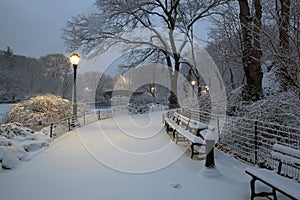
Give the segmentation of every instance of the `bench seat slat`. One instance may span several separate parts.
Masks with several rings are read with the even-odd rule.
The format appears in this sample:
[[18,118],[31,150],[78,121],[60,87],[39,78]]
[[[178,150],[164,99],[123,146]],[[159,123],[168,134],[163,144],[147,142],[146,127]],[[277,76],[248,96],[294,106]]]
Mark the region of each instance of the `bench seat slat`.
[[180,134],[185,137],[189,140],[194,143],[203,144],[205,144],[205,142],[201,139],[195,135],[186,130],[181,127],[180,126],[177,130],[179,134]]
[[285,194],[289,194],[297,199],[300,199],[300,184],[295,180],[284,177],[277,174],[276,175],[276,171],[272,171],[270,170],[253,167],[249,167],[245,169],[246,173],[252,176],[254,176],[259,180],[272,187],[274,187],[280,192]]
[[191,119],[190,122],[189,126],[191,127],[189,128],[198,129],[207,129],[208,127],[208,125],[204,123]]
[[[174,112],[172,117],[167,117],[168,115],[167,116],[163,115],[163,120],[165,124],[169,128],[174,131],[173,132],[173,139],[176,138],[176,143],[177,143],[179,135],[188,140],[192,143],[191,146],[192,153],[191,158],[193,158],[193,155],[200,154],[203,149],[201,148],[206,146],[205,145],[205,141],[203,137],[202,138],[192,133],[190,129],[191,119],[176,112]],[[208,128],[208,125],[200,122],[197,125],[196,129],[202,129],[200,128],[199,127],[201,123],[202,128],[204,129]],[[195,152],[195,149],[197,149],[197,152]],[[168,129],[167,128],[167,131],[168,133]]]
[[172,120],[167,118],[166,120],[165,118],[165,123],[169,125],[172,129],[175,129],[180,126],[178,125]]

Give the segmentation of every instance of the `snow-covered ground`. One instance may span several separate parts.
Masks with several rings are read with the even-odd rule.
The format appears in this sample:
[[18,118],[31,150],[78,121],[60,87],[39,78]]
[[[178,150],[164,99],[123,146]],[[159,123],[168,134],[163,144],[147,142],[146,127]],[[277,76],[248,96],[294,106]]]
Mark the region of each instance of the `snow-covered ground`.
[[6,124],[1,124],[0,127],[0,174],[4,170],[11,170],[17,168],[21,163],[21,161],[27,161],[31,159],[31,157],[38,153],[41,149],[49,145],[50,141],[49,135],[47,135],[47,131],[42,131],[36,133],[30,129],[25,127],[18,123],[10,123]]
[[11,109],[14,105],[15,104],[0,104],[0,124],[2,123],[5,116]]
[[189,151],[184,152],[186,146],[175,144],[171,141],[170,136],[166,134],[162,125],[160,111],[148,114],[117,117],[96,122],[63,135],[42,152],[34,157],[31,161],[26,162],[16,169],[4,172],[0,176],[0,199],[21,200],[19,199],[42,200],[64,199],[69,200],[96,199],[130,200],[165,199],[179,200],[186,199],[221,200],[225,199],[236,200],[249,199],[249,177],[243,172],[248,165],[239,161],[228,155],[216,150],[215,155],[217,168],[213,170],[204,168],[204,161],[200,159],[191,160]]

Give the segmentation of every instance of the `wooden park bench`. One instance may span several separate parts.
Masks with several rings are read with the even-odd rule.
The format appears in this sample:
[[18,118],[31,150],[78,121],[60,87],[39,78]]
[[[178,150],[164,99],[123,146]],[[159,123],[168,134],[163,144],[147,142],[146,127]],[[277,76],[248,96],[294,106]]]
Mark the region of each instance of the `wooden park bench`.
[[[245,168],[245,172],[253,178],[250,182],[251,196],[251,200],[252,200],[256,197],[264,197],[273,196],[275,200],[277,200],[276,192],[279,192],[288,197],[295,200],[299,200],[300,198],[300,150],[295,148],[289,147],[279,144],[274,144],[273,149],[271,153],[272,157],[278,162],[277,170],[271,170],[254,167]],[[261,182],[270,187],[271,187],[272,191],[270,192],[265,192],[255,193],[255,183],[257,180]]]
[[[173,134],[173,141],[174,139],[177,144],[179,140],[180,141],[187,141],[190,143],[191,153],[191,157],[193,160],[193,156],[197,154],[200,154],[201,148],[198,148],[206,145],[205,144],[205,135],[201,135],[199,130],[198,129],[200,126],[202,130],[208,127],[208,125],[204,124],[200,122],[197,122],[176,112],[175,111],[172,118],[164,117],[164,122],[166,126],[166,129],[167,133],[171,131]],[[192,133],[196,131],[192,130],[196,127],[197,128],[196,132],[196,134]],[[201,123],[201,126],[199,124]],[[194,125],[193,127],[191,126]]]

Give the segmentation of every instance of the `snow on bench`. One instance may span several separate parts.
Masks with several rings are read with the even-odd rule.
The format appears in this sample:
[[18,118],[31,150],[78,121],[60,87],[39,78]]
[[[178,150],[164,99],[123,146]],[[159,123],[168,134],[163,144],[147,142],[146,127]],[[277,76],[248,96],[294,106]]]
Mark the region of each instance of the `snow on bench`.
[[[167,128],[166,129],[167,133],[172,130],[173,136],[173,140],[175,140],[177,144],[179,140],[180,141],[184,141],[188,140],[191,144],[191,157],[192,159],[195,154],[200,154],[200,149],[195,148],[196,146],[200,147],[205,145],[204,137],[200,135],[196,135],[191,132],[191,128],[190,125],[191,119],[180,114],[176,112],[175,112],[172,119],[167,117],[164,117],[164,121]],[[203,124],[204,129],[206,126]]]
[[201,130],[208,129],[208,127],[209,125],[195,120],[191,119],[189,125],[190,128],[195,129],[201,129],[199,130],[203,129]]
[[[252,180],[250,181],[251,195],[251,200],[252,200],[257,196],[266,197],[272,195],[277,200],[276,194],[276,190],[277,191],[292,199],[297,200],[295,199],[300,199],[300,150],[299,150],[279,144],[273,144],[273,150],[271,153],[272,157],[279,162],[277,170],[270,171],[272,170],[263,169],[255,167],[250,167],[245,169],[245,172],[251,176],[252,176]],[[255,193],[255,181],[258,180],[263,183],[271,187],[273,192],[267,192]],[[294,175],[293,179],[285,177],[291,174],[284,170],[291,170],[291,167],[294,172],[299,171]]]

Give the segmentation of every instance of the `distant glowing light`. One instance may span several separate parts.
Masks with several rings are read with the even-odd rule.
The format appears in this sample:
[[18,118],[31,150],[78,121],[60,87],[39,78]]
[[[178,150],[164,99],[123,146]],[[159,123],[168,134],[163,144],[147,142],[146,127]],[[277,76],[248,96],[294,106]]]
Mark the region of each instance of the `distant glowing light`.
[[155,87],[151,87],[151,91],[154,92],[155,91]]

